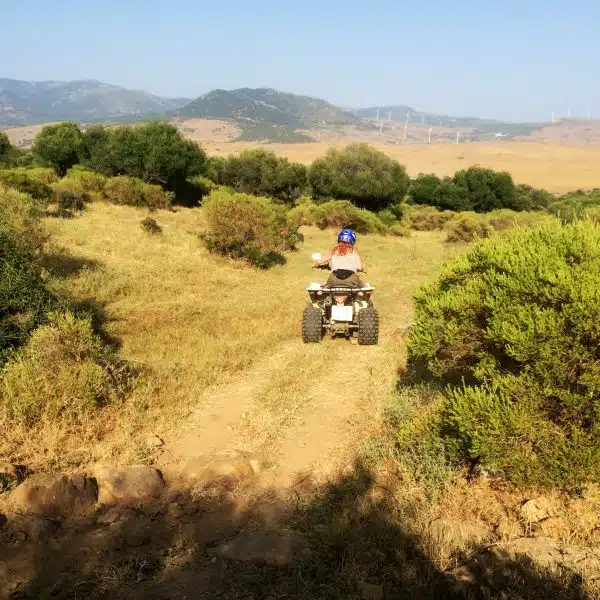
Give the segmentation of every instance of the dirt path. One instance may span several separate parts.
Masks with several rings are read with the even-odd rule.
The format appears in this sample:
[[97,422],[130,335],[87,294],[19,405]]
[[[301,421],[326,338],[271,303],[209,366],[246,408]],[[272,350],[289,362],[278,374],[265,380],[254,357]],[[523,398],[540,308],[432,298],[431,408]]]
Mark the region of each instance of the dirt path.
[[359,436],[364,439],[365,431],[376,415],[381,398],[374,399],[369,391],[374,373],[385,350],[384,346],[368,347],[355,346],[342,339],[326,340],[320,345],[305,345],[299,340],[293,340],[281,346],[232,383],[208,390],[196,411],[186,423],[167,440],[160,461],[162,468],[171,468],[186,459],[226,450],[244,450],[256,453],[271,466],[266,478],[270,486],[287,487],[309,474],[316,479],[324,478],[343,461],[345,452]]

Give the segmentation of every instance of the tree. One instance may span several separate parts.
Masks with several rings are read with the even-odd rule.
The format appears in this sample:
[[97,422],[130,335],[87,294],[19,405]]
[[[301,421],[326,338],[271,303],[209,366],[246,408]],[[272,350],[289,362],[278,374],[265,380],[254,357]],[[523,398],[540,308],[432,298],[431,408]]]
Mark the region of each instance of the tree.
[[457,172],[454,178],[454,185],[465,189],[470,207],[466,210],[473,210],[477,212],[487,212],[497,209],[505,208],[518,209],[518,200],[516,187],[510,174],[506,172],[497,172],[490,169],[473,166],[468,169]]
[[314,161],[309,170],[309,181],[315,198],[333,198],[350,200],[359,207],[377,211],[399,202],[404,198],[409,186],[409,179],[404,167],[381,152],[365,144],[353,144],[342,150],[330,149],[324,157]]
[[272,152],[262,149],[245,150],[238,156],[229,156],[220,174],[221,182],[239,192],[273,197],[285,201],[290,202],[300,197],[307,187],[307,171],[304,165],[297,163],[291,163],[285,158],[279,158]]
[[156,121],[145,125],[119,127],[109,130],[95,128],[87,134],[85,144],[87,156],[86,165],[90,168],[110,176],[125,175],[139,178],[148,183],[158,184],[168,190],[178,193],[186,190],[188,178],[203,173],[206,165],[206,156],[198,144],[183,137],[176,127],[168,123]]
[[58,124],[45,126],[36,137],[33,148],[34,154],[40,161],[52,167],[60,176],[64,176],[69,168],[78,163],[81,157],[83,148],[83,134],[75,122],[66,122]]
[[12,146],[8,137],[7,134],[0,130],[0,163],[8,161],[8,157],[12,150]]
[[435,205],[434,195],[441,182],[440,178],[433,174],[427,174],[421,173],[411,182],[409,190],[410,198],[414,204]]

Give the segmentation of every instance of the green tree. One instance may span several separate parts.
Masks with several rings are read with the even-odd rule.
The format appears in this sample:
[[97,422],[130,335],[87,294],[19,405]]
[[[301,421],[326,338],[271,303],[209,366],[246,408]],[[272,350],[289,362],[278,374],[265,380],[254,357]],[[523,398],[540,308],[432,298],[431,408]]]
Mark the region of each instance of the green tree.
[[0,163],[8,162],[9,156],[12,152],[13,148],[8,137],[6,133],[0,130]]
[[192,176],[202,174],[206,166],[206,156],[198,144],[183,137],[176,127],[168,123],[156,121],[149,124],[118,127],[107,130],[97,128],[89,132],[85,141],[87,167],[109,176],[124,175],[138,178],[148,183],[157,184],[168,190],[177,193],[185,193],[188,187],[187,179]]
[[506,172],[498,172],[488,169],[475,166],[457,172],[454,177],[454,185],[464,190],[468,199],[469,209],[478,212],[489,212],[496,209],[506,208],[517,209],[519,203],[516,187],[510,174]]
[[41,162],[50,166],[61,176],[65,175],[67,170],[79,162],[82,156],[83,146],[83,134],[75,122],[66,122],[58,124],[45,126],[36,137],[33,148],[34,154]]
[[285,158],[279,158],[272,152],[263,149],[245,150],[238,156],[230,156],[225,163],[220,175],[221,182],[239,192],[273,197],[288,202],[292,202],[303,194],[307,185],[307,171],[304,165],[297,163],[291,163]]
[[434,174],[427,174],[421,173],[410,183],[409,193],[411,201],[415,204],[435,205],[435,199],[434,197],[437,189],[442,183],[440,178]]
[[324,157],[314,161],[309,170],[309,181],[315,199],[325,198],[348,199],[361,208],[377,211],[398,203],[404,198],[409,186],[409,178],[404,167],[383,153],[365,144],[353,144],[342,150],[330,149]]

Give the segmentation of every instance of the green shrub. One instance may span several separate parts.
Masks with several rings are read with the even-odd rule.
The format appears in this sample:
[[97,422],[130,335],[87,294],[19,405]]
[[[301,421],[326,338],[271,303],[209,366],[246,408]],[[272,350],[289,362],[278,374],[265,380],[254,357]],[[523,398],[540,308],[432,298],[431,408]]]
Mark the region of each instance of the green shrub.
[[346,228],[350,228],[359,233],[367,234],[370,233],[386,233],[386,227],[378,217],[377,215],[365,209],[360,209],[353,205],[350,201],[344,200],[334,200],[318,205],[318,209],[315,213],[317,217],[315,223],[320,229],[332,228],[339,229]]
[[239,259],[244,259],[257,266],[265,268],[283,260],[282,253],[295,247],[297,236],[294,230],[287,221],[286,209],[267,198],[237,193],[228,192],[224,190],[217,190],[212,192],[203,204],[208,230],[204,240],[209,251]]
[[445,228],[447,232],[447,236],[446,241],[450,243],[469,243],[479,239],[489,237],[492,230],[484,218],[475,213],[463,212],[446,224]]
[[26,174],[28,177],[36,180],[46,184],[50,184],[54,183],[60,179],[54,170],[48,167],[28,167],[26,168],[17,169],[17,170]]
[[402,201],[408,189],[409,179],[404,167],[380,151],[365,144],[352,144],[342,150],[331,148],[325,156],[314,161],[309,170],[309,181],[315,198],[348,199],[361,208],[372,210],[381,210]]
[[520,184],[516,186],[519,210],[531,211],[532,210],[540,210],[548,208],[556,199],[555,196],[546,190],[542,189],[534,188],[530,185]]
[[70,424],[82,423],[104,402],[110,398],[110,378],[106,366],[108,355],[99,338],[94,334],[90,319],[78,319],[70,313],[51,315],[51,322],[36,329],[25,346],[10,357],[2,372],[2,411],[7,421],[21,425],[32,426],[40,422],[53,422],[60,420]]
[[152,209],[165,209],[171,206],[172,198],[172,194],[166,192],[159,186],[144,183],[142,180],[133,177],[123,176],[118,176],[113,178],[109,178],[106,183],[104,189],[104,195],[107,200],[115,204],[143,207],[148,207]]
[[82,196],[73,193],[65,190],[60,195],[58,199],[58,215],[68,217],[73,216],[74,213],[83,211],[85,207],[85,202]]
[[89,193],[99,193],[103,191],[107,181],[107,177],[99,173],[90,170],[78,165],[77,165],[67,171],[66,177],[61,181],[70,180],[78,182],[81,187],[82,191]]
[[572,222],[575,220],[583,218],[591,209],[595,209],[600,206],[600,190],[593,190],[586,192],[582,191],[570,192],[551,202],[548,208],[550,213],[560,218],[560,220],[566,223]]
[[411,206],[407,212],[405,218],[407,225],[412,229],[419,231],[431,231],[443,229],[447,222],[456,217],[456,213],[449,211],[440,211],[434,207],[426,206]]
[[33,200],[30,196],[15,189],[0,184],[0,234],[8,237],[18,246],[25,249],[33,255],[38,254],[47,238],[47,235],[41,221],[44,212],[39,202]]
[[236,191],[258,195],[274,197],[285,202],[292,203],[305,192],[307,185],[307,170],[305,166],[299,163],[290,163],[287,158],[277,157],[275,153],[261,148],[242,151],[239,156],[232,155],[225,162],[218,178],[220,182]]
[[322,221],[326,218],[325,210],[319,205],[318,205],[311,202],[299,204],[293,208],[288,213],[287,218],[289,225],[297,228],[301,226],[313,226]]
[[518,228],[480,242],[449,264],[437,281],[415,294],[416,321],[409,338],[409,365],[412,378],[429,377],[450,385],[443,411],[442,433],[451,452],[456,458],[480,461],[487,468],[499,470],[517,484],[574,488],[587,481],[600,482],[600,370],[597,350],[600,345],[600,225],[589,221],[563,225],[555,221],[534,229]]
[[161,226],[157,223],[155,219],[150,217],[148,217],[141,221],[140,225],[141,225],[143,231],[152,235],[156,235],[162,233],[163,230]]
[[390,208],[377,212],[377,216],[382,223],[387,227],[388,227],[396,223],[398,219],[397,218],[395,212]]
[[12,236],[0,230],[0,366],[4,363],[10,350],[17,347],[25,341],[32,330],[39,324],[45,321],[45,312],[55,306],[55,299],[46,289],[39,265],[30,249],[16,242]]
[[389,234],[395,237],[410,237],[411,233],[410,229],[404,225],[400,223],[393,223],[388,229]]
[[0,170],[0,184],[10,187],[29,195],[34,199],[46,202],[50,200],[52,196],[52,190],[51,186],[37,178],[26,169],[12,169],[10,170]]

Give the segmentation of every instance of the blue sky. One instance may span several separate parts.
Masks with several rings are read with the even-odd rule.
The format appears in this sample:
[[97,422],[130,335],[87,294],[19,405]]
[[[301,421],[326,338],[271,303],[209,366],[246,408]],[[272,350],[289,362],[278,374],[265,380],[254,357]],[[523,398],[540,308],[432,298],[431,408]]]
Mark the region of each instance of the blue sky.
[[565,116],[569,106],[573,116],[591,114],[600,117],[600,2],[577,0],[570,2],[547,0],[412,1],[306,0],[299,2],[255,0],[204,1],[200,0],[104,0],[100,2],[65,0],[0,0],[0,77],[36,80],[96,79],[124,86],[145,89],[162,95],[195,97],[214,88],[267,87],[321,97],[341,105],[410,104],[418,110],[519,120],[549,120],[551,112]]

